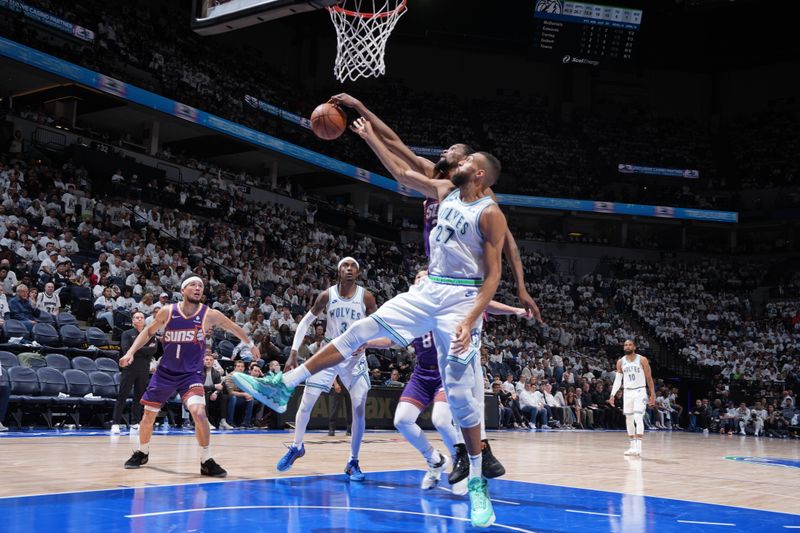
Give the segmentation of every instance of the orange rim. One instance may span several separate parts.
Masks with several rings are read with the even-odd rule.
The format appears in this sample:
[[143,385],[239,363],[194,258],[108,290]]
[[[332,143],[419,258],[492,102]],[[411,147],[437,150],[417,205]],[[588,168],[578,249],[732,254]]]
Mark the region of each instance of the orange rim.
[[398,7],[392,10],[386,12],[376,13],[361,12],[348,10],[343,8],[338,5],[330,6],[326,8],[330,11],[335,11],[351,17],[359,17],[364,19],[381,18],[385,18],[390,16],[397,12],[405,10],[406,6],[407,0],[402,0]]

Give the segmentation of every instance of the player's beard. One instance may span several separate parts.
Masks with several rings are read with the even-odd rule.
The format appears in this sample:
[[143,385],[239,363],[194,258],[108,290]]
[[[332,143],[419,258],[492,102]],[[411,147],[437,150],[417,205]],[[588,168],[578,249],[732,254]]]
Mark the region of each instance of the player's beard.
[[460,187],[467,183],[470,177],[468,173],[462,170],[458,170],[460,171],[455,172],[451,178],[452,183],[457,187]]
[[455,164],[448,161],[445,157],[441,157],[437,163],[435,164],[434,169],[436,172],[444,174],[454,168]]

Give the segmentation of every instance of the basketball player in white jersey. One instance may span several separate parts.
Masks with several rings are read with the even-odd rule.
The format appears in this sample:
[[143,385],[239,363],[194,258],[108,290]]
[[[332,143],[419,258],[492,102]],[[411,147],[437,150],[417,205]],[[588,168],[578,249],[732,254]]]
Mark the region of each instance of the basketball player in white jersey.
[[325,346],[301,366],[284,374],[259,378],[234,373],[236,383],[249,394],[263,396],[280,409],[288,402],[294,387],[319,372],[347,360],[368,341],[387,336],[405,347],[413,340],[432,330],[448,404],[463,434],[470,462],[468,481],[471,522],[474,527],[488,527],[496,521],[486,482],[482,472],[481,421],[483,417],[475,384],[481,377],[479,350],[483,313],[496,292],[501,276],[501,255],[507,229],[505,217],[490,194],[490,187],[499,179],[501,164],[495,157],[485,152],[478,152],[461,161],[450,180],[434,180],[416,172],[390,154],[375,135],[367,121],[360,119],[355,126],[356,131],[370,144],[393,175],[403,175],[411,179],[431,197],[440,201],[437,226],[430,236],[431,259],[426,280],[388,301],[371,316],[357,321],[344,333]]
[[[655,405],[655,390],[648,359],[635,352],[636,346],[633,340],[627,339],[624,343],[623,347],[625,355],[617,361],[615,378],[608,402],[614,407],[614,397],[621,385],[624,387],[623,410],[626,420],[627,431],[630,439],[630,448],[623,453],[627,456],[631,455],[640,456],[644,431],[643,418],[647,405]],[[647,392],[648,386],[650,390],[649,398]]]
[[[414,370],[400,397],[394,418],[394,425],[407,441],[422,454],[427,463],[428,467],[421,483],[422,490],[430,490],[438,485],[442,473],[447,467],[450,461],[446,455],[434,449],[417,422],[422,412],[432,403],[431,421],[441,436],[446,448],[455,461],[458,454],[458,447],[464,445],[453,424],[453,418],[447,403],[438,368],[438,356],[430,332],[413,341],[416,361]],[[487,315],[507,315],[511,314],[530,319],[530,315],[525,309],[508,306],[493,300],[487,307]],[[467,494],[467,478],[451,484],[452,494],[461,495]],[[368,342],[368,347],[379,348],[389,348],[395,344],[390,339],[386,338]],[[415,278],[415,284],[419,284],[428,275],[427,271],[420,271]]]
[[[456,170],[458,163],[472,153],[473,149],[464,144],[455,144],[442,152],[440,159],[436,163],[414,154],[392,129],[361,102],[349,94],[341,93],[331,97],[330,101],[338,105],[355,109],[360,115],[370,123],[375,134],[387,150],[409,168],[429,178],[449,180]],[[510,265],[517,287],[520,303],[537,321],[542,322],[540,310],[527,290],[524,279],[524,271],[516,242],[511,232],[507,230],[502,252]],[[403,175],[395,175],[396,180],[402,185],[426,194],[424,205],[424,223],[423,236],[427,255],[429,251],[429,233],[436,227],[439,203],[437,198],[428,196],[425,189],[419,189],[416,182]],[[482,426],[483,472],[488,479],[505,475],[505,469],[493,454],[486,435],[484,424]],[[448,477],[450,483],[454,485],[467,478],[469,472],[468,457],[463,443],[459,441],[456,447],[458,451],[453,470]],[[483,406],[483,382],[481,378],[476,385],[476,392],[480,397]]]
[[36,308],[46,312],[54,316],[58,314],[61,307],[59,295],[55,292],[55,288],[52,282],[46,283],[44,291],[38,294]]
[[[345,471],[351,481],[364,481],[364,476],[360,469],[358,457],[365,429],[365,409],[370,383],[365,355],[363,350],[337,366],[328,368],[306,380],[303,396],[295,418],[294,442],[277,464],[277,471],[288,471],[295,461],[305,455],[304,437],[313,407],[322,393],[330,390],[337,374],[349,392],[352,405],[352,423],[351,452]],[[296,330],[289,358],[285,366],[292,369],[297,363],[297,353],[308,330],[323,312],[326,320],[325,337],[327,341],[341,335],[356,321],[374,312],[377,308],[374,295],[355,282],[360,266],[353,257],[344,257],[338,264],[338,283],[319,294],[310,311],[303,317]]]

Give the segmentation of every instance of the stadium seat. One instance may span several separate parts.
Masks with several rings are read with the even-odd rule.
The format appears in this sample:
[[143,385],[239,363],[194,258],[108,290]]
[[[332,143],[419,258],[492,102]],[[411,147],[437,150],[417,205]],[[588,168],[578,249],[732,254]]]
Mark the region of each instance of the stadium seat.
[[47,323],[38,323],[33,326],[32,332],[33,336],[33,340],[40,344],[45,346],[56,347],[62,345],[58,333],[52,325]]
[[78,348],[83,346],[85,337],[84,333],[74,324],[68,324],[60,327],[60,335],[64,346]]
[[106,399],[115,399],[117,396],[118,390],[112,375],[106,372],[101,371],[89,372],[89,378],[92,385],[92,392],[95,396],[99,396]]
[[87,342],[90,346],[94,346],[98,347],[103,346],[107,346],[110,342],[107,334],[100,329],[96,327],[88,327],[85,332],[85,337]]
[[55,324],[55,319],[53,315],[42,310],[37,320],[38,323],[51,324],[51,325]]
[[60,411],[67,410],[67,414],[71,416],[74,421],[75,409],[79,403],[79,399],[70,397],[59,397],[59,393],[68,394],[68,387],[63,373],[57,369],[52,367],[44,367],[36,371],[40,386],[40,403],[48,407],[42,413],[49,428],[53,427],[52,419],[53,413],[53,405]]
[[8,376],[11,388],[9,402],[13,407],[11,414],[17,427],[21,428],[24,415],[34,411],[38,412],[38,403],[35,397],[40,393],[40,387],[37,375],[33,369],[21,366],[17,366],[8,369]]
[[216,348],[217,353],[222,357],[230,359],[232,357],[235,347],[232,342],[227,340],[223,340],[219,342]]
[[19,366],[19,362],[17,356],[10,352],[4,351],[0,351],[0,363],[5,371],[7,369],[15,366]]
[[87,374],[81,370],[73,369],[64,370],[64,375],[70,396],[81,398],[92,391],[91,383]]
[[112,374],[119,372],[119,366],[116,360],[106,357],[98,357],[95,361],[98,371],[101,371]]
[[12,319],[8,319],[4,321],[3,327],[4,335],[6,339],[10,339],[13,337],[22,337],[26,339],[30,339],[30,334],[25,326],[18,320]]
[[60,312],[56,317],[56,323],[60,329],[61,328],[66,325],[73,325],[77,326],[78,323],[76,318],[71,313],[67,312]]
[[97,371],[97,365],[95,361],[87,357],[83,356],[77,356],[72,359],[71,363],[73,369],[81,370],[86,373]]
[[45,359],[48,367],[53,368],[57,370],[62,372],[66,370],[71,368],[71,363],[69,359],[65,356],[61,354],[56,353],[46,354]]

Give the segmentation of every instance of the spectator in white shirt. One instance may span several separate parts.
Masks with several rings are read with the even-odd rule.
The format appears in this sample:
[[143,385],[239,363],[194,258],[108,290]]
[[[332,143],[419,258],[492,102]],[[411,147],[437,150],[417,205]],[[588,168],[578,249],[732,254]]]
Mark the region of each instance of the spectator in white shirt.
[[116,306],[116,303],[113,297],[113,292],[110,287],[106,287],[103,291],[102,295],[95,300],[94,305],[94,309],[98,320],[102,319],[107,321],[110,327],[113,328],[113,311]]

